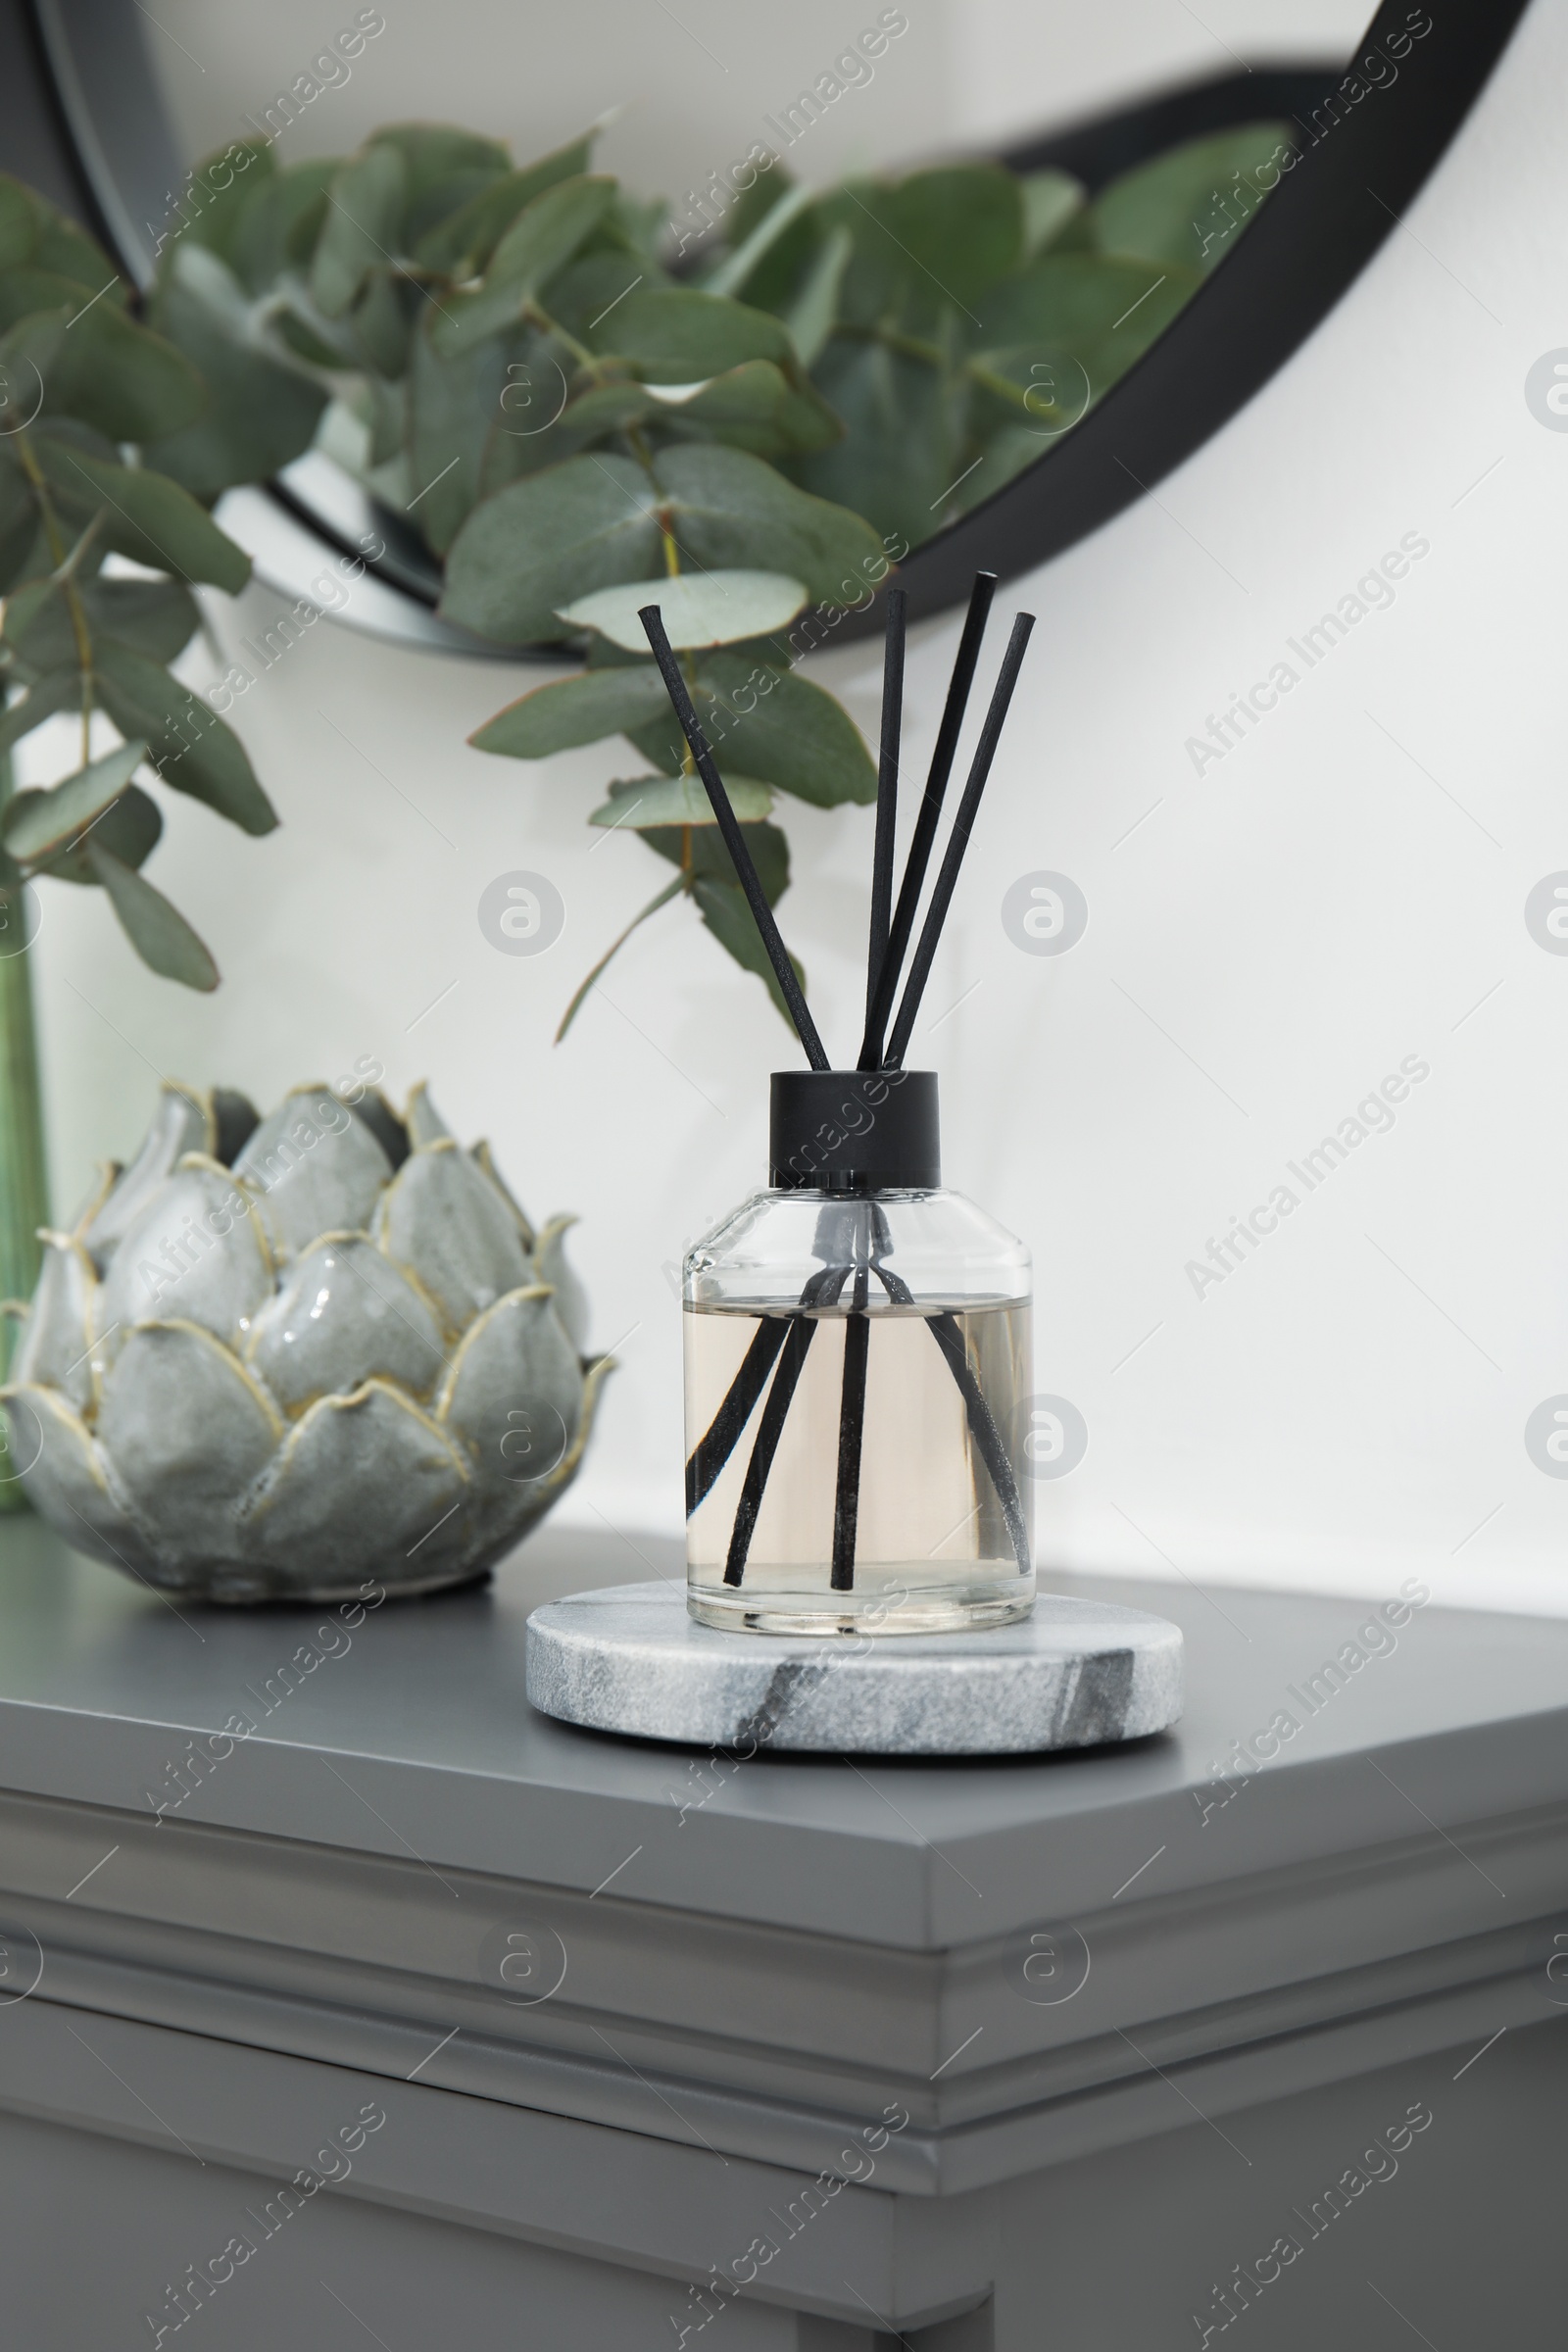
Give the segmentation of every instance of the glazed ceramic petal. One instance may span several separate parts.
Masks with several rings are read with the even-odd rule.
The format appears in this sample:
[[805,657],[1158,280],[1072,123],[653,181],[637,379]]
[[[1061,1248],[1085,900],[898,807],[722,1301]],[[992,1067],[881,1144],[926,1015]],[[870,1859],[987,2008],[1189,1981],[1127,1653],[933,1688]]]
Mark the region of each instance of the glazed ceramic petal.
[[44,1261],[27,1319],[23,1326],[10,1371],[15,1384],[42,1384],[59,1391],[77,1412],[89,1411],[94,1392],[90,1355],[92,1303],[97,1285],[93,1264],[81,1245],[67,1235],[46,1233]]
[[463,1442],[474,1465],[481,1494],[488,1505],[531,1499],[567,1455],[576,1436],[581,1407],[582,1376],[575,1351],[561,1324],[548,1290],[536,1284],[507,1297],[480,1316],[465,1336],[436,1402],[436,1418]]
[[613,1357],[598,1358],[583,1376],[580,1411],[575,1435],[559,1464],[539,1481],[514,1487],[514,1502],[498,1504],[492,1497],[480,1530],[479,1563],[487,1566],[506,1552],[543,1516],[575,1476],[592,1429],[602,1383],[615,1367]]
[[188,1154],[125,1230],[99,1298],[97,1328],[103,1360],[111,1362],[138,1322],[174,1320],[199,1325],[238,1351],[260,1307],[272,1296],[273,1274],[270,1250],[252,1199],[217,1161]]
[[451,1131],[431,1101],[426,1083],[421,1081],[412,1089],[408,1100],[405,1120],[411,1146],[416,1151],[425,1149],[436,1142],[451,1139]]
[[208,1332],[189,1322],[147,1323],[129,1333],[105,1380],[95,1432],[109,1468],[149,1536],[166,1578],[204,1574],[238,1557],[237,1509],[242,1496],[265,1470],[283,1435],[282,1417],[238,1360]]
[[336,1235],[319,1241],[296,1262],[281,1290],[257,1318],[247,1350],[248,1362],[290,1416],[327,1394],[348,1395],[373,1374],[390,1377],[418,1397],[430,1395],[445,1363],[441,1329],[433,1310],[397,1267],[363,1235]]
[[108,1563],[158,1581],[157,1562],[106,1459],[78,1416],[54,1389],[15,1384],[5,1391],[11,1435],[11,1452],[30,1502],[74,1547]]
[[353,1591],[371,1573],[389,1585],[442,1580],[466,1542],[467,1470],[458,1448],[414,1403],[389,1385],[374,1380],[348,1397],[328,1396],[313,1405],[291,1432],[275,1464],[252,1498],[246,1514],[251,1549],[318,1596]]
[[450,1335],[457,1337],[478,1313],[530,1281],[530,1269],[514,1217],[492,1185],[455,1142],[443,1140],[410,1157],[381,1199],[374,1229],[376,1240],[389,1256],[410,1271],[437,1304]]
[[259,1200],[265,1224],[279,1257],[291,1257],[324,1233],[367,1228],[379,1194],[391,1175],[390,1161],[369,1128],[322,1085],[293,1090],[261,1123],[234,1161],[235,1172]]
[[552,1219],[540,1233],[534,1254],[538,1279],[554,1290],[557,1314],[579,1355],[586,1353],[589,1311],[587,1294],[577,1274],[565,1259],[564,1235],[579,1220],[573,1215],[564,1215]]
[[519,1231],[525,1250],[531,1252],[535,1245],[535,1232],[530,1220],[501,1175],[495,1161],[491,1146],[487,1140],[481,1140],[470,1147],[470,1156],[496,1190],[512,1213]]
[[216,1128],[209,1102],[196,1094],[166,1083],[150,1126],[135,1159],[122,1174],[81,1236],[100,1272],[107,1271],[124,1232],[186,1153],[212,1152]]
[[123,1171],[120,1163],[113,1160],[104,1160],[97,1163],[95,1176],[86,1197],[69,1228],[73,1238],[84,1242],[87,1231],[102,1209]]

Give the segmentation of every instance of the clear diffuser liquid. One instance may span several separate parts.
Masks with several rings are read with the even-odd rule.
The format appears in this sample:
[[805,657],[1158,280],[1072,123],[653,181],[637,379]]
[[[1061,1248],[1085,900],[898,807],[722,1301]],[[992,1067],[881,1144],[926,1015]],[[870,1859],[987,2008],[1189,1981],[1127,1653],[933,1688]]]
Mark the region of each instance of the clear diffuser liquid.
[[[1026,1615],[1034,1597],[1018,1411],[1030,1393],[1030,1308],[1027,1300],[896,1303],[873,1294],[858,1317],[842,1303],[813,1308],[687,1305],[685,1359],[687,1451],[697,1461],[727,1407],[759,1347],[771,1365],[731,1447],[688,1520],[689,1605],[696,1618],[717,1627],[777,1633],[917,1633],[999,1625]],[[852,1404],[858,1386],[857,1351],[863,1351],[864,1387],[857,1476],[846,1489],[846,1348]],[[757,1475],[773,1385],[793,1367],[796,1378],[763,1480]]]

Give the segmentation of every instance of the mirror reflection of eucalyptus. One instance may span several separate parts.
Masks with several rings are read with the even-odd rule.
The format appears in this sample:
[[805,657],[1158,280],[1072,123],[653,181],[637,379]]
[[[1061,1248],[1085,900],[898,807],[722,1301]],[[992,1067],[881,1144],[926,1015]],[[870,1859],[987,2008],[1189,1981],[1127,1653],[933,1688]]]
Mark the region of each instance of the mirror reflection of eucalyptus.
[[[168,0],[140,30],[193,165],[144,228],[156,260],[145,318],[202,381],[200,415],[142,438],[142,463],[209,507],[242,484],[341,485],[365,500],[345,559],[419,588],[454,628],[496,650],[570,649],[583,670],[522,696],[473,734],[477,749],[528,760],[600,740],[633,745],[644,769],[613,783],[590,823],[637,834],[673,874],[589,971],[561,1027],[636,926],[684,897],[730,956],[780,994],[645,648],[637,612],[658,601],[771,904],[789,887],[789,844],[772,814],[780,792],[821,807],[875,799],[876,770],[849,714],[799,668],[914,550],[1048,455],[1159,338],[1312,141],[1331,134],[1352,77],[1262,73],[1254,90],[1234,71],[1220,99],[1113,115],[1090,139],[1040,132],[1041,118],[1125,103],[1129,53],[1139,92],[1234,49],[1176,1],[1134,0],[1083,22],[1030,16],[1010,0],[948,9],[804,2],[786,15],[700,0],[669,8],[583,7],[539,32],[482,0],[434,24],[367,6],[323,41],[294,0],[256,22],[212,14],[211,0]],[[1327,30],[1292,21],[1293,0],[1236,0],[1237,34],[1264,60]],[[191,704],[199,746],[260,674],[239,662]],[[1412,10],[1403,54],[1431,25]]]
[[[597,447],[624,450],[627,433],[741,446],[911,548],[1048,452],[1158,338],[1316,131],[1262,110],[1094,176],[997,164],[1056,122],[1239,65],[1349,48],[1359,27],[1354,11],[1253,0],[1199,18],[1172,0],[1127,0],[1099,12],[1026,12],[1013,1],[849,12],[827,0],[781,12],[686,0],[676,10],[589,5],[553,24],[548,40],[489,0],[470,0],[442,30],[368,7],[324,42],[306,0],[286,0],[260,24],[215,20],[209,0],[175,0],[143,34],[188,153],[222,147],[147,225],[150,243],[190,234],[210,182],[252,152],[319,204],[318,154],[340,154],[405,110],[500,134],[522,165],[551,154],[620,184],[610,215],[590,219],[557,269],[589,298],[541,305],[556,332],[516,338],[484,377],[486,449],[458,454],[479,417],[453,418],[441,486],[421,462],[407,365],[383,296],[350,348],[300,312],[279,269],[240,270],[243,292],[300,357],[380,377],[332,404],[318,440],[388,509],[411,516],[405,559],[438,568],[475,500],[582,448],[590,418],[568,396],[627,375],[653,391],[639,411],[601,400]],[[650,300],[679,287],[734,298],[777,325],[730,320],[728,337],[668,333],[673,308]],[[396,195],[373,179],[349,198],[370,263],[400,254]],[[476,140],[446,176],[453,200],[475,188],[495,156]],[[456,265],[492,270],[498,237],[434,260],[449,288]],[[491,333],[519,326],[517,304],[490,305]],[[388,412],[387,383],[405,390],[402,439]],[[564,148],[562,136],[588,122],[597,132]],[[626,265],[585,269],[618,247]]]

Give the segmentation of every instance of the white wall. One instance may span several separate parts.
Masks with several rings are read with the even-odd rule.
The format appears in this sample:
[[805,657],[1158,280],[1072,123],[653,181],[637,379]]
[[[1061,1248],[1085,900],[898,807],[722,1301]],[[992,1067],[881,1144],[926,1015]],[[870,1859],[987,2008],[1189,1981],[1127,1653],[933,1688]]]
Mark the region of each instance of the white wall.
[[[1087,1415],[1091,1446],[1073,1476],[1040,1489],[1043,1561],[1140,1572],[1169,1561],[1206,1587],[1255,1580],[1383,1592],[1418,1569],[1442,1599],[1560,1610],[1568,1486],[1534,1467],[1522,1439],[1531,1408],[1568,1386],[1568,1278],[1561,1202],[1568,1145],[1568,963],[1533,944],[1521,911],[1532,884],[1568,863],[1559,680],[1568,436],[1543,429],[1523,398],[1530,364],[1568,340],[1559,93],[1568,65],[1565,0],[1537,0],[1488,93],[1405,226],[1289,368],[1153,498],[999,601],[1030,604],[1041,624],[928,1003],[933,1018],[978,983],[929,1044],[945,1087],[948,1173],[1029,1238],[1039,1268],[1038,1383]],[[534,1210],[576,1205],[599,1343],[630,1331],[588,1469],[563,1513],[588,1525],[676,1526],[680,1510],[679,1315],[661,1266],[761,1173],[766,1069],[791,1055],[766,1001],[677,908],[648,927],[562,1050],[549,1039],[576,977],[660,878],[647,852],[582,826],[612,764],[592,750],[535,768],[479,757],[462,739],[520,682],[504,668],[409,657],[323,621],[246,699],[240,723],[286,825],[259,845],[181,804],[152,869],[216,945],[226,984],[200,1002],[143,974],[96,896],[52,888],[39,951],[53,1145],[61,1194],[80,1186],[90,1157],[133,1143],[160,1068],[270,1094],[376,1053],[400,1085],[426,1072],[464,1135],[486,1131]],[[797,880],[782,909],[828,1032],[845,1047],[854,1028],[871,814],[790,812]],[[1197,776],[1184,744],[1407,531],[1431,541],[1390,610],[1372,612],[1234,752]],[[1408,1054],[1432,1074],[1240,1270],[1199,1299],[1183,1267]],[[514,865],[550,873],[569,908],[564,939],[533,961],[495,954],[474,919],[484,884]],[[1006,886],[1039,866],[1070,873],[1093,910],[1084,941],[1060,960],[1021,956],[998,918]],[[928,743],[956,630],[924,629],[910,658],[910,757]],[[821,659],[815,672],[870,722],[876,658],[869,648]],[[278,600],[261,588],[214,614],[221,639],[266,626]]]

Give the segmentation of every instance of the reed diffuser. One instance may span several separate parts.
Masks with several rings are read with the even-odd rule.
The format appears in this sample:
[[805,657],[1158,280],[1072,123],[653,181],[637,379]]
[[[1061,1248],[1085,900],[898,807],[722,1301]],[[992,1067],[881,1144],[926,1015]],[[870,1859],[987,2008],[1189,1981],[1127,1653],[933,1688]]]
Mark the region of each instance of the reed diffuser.
[[1028,1615],[1035,1595],[1030,1535],[1022,1494],[1020,1415],[1031,1393],[1031,1264],[1026,1248],[963,1197],[942,1188],[936,1073],[905,1069],[905,1056],[1030,635],[1034,616],[1017,614],[908,965],[904,973],[996,586],[992,573],[976,579],[931,763],[894,900],[906,610],[903,591],[889,590],[864,1033],[855,1069],[832,1069],[655,605],[639,614],[810,1067],[772,1075],[768,1183],[688,1252],[683,1278],[689,1613],[711,1627],[766,1634],[945,1633],[1006,1624]]

